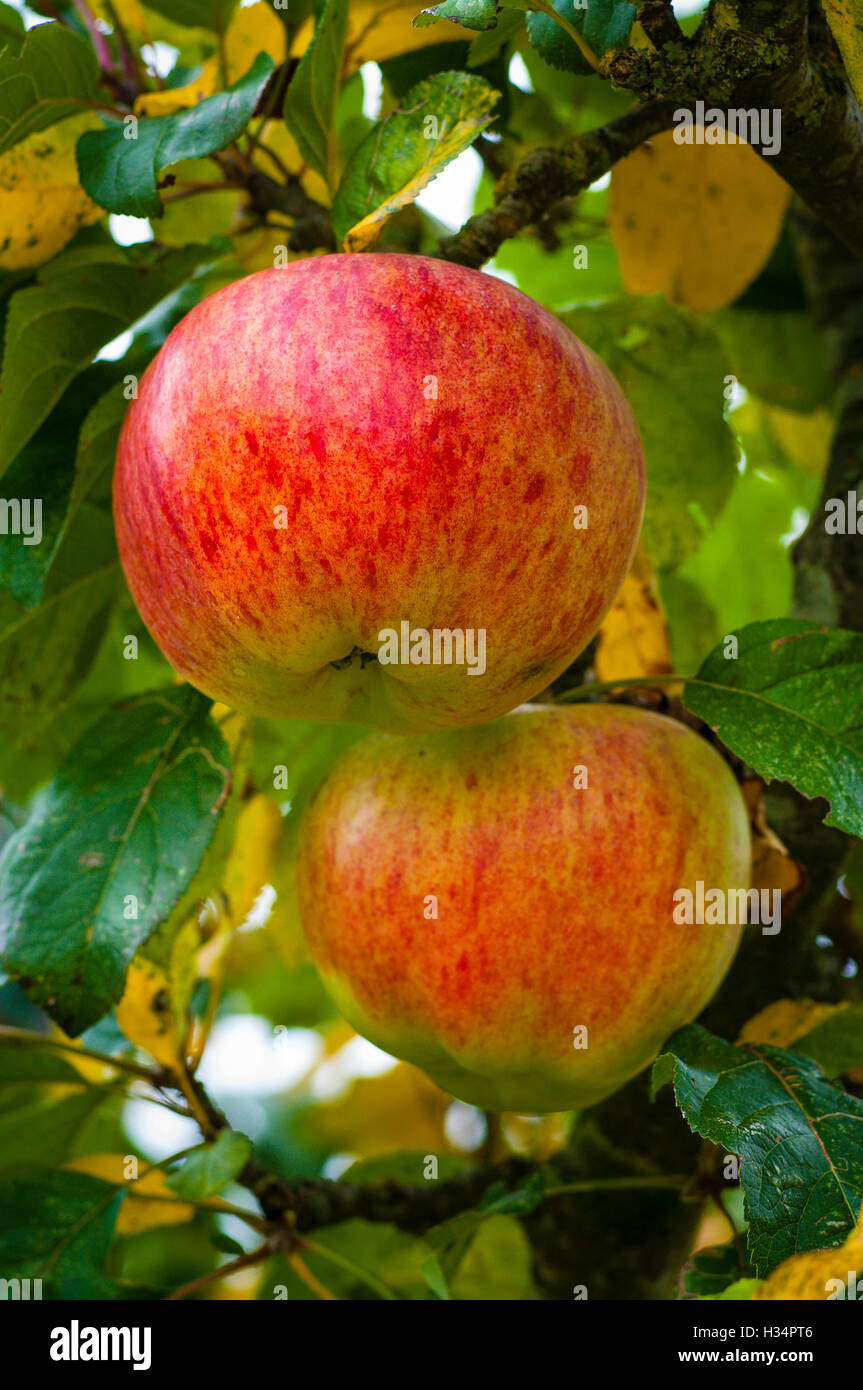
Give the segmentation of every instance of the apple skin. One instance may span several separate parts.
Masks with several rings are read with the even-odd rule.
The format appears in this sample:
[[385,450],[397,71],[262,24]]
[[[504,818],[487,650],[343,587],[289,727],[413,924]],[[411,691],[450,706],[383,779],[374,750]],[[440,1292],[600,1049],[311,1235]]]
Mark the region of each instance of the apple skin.
[[[207,297],[176,326],[141,381],[121,432],[114,487],[115,518],[122,565],[145,624],[175,669],[202,692],[248,714],[358,722],[396,733],[455,727],[494,719],[545,688],[589,642],[616,596],[636,544],[644,503],[643,455],[635,419],[617,384],[600,360],[549,313],[509,285],[482,273],[428,258],[387,254],[324,256],[253,274]],[[486,629],[487,669],[472,677],[464,665],[383,665],[360,654],[378,655],[382,630],[399,630],[402,620],[417,628]],[[588,528],[574,529],[576,505],[588,507]]]
[[[351,748],[311,801],[299,833],[297,884],[301,921],[319,971],[338,1008],[357,1031],[381,1048],[424,1069],[445,1091],[480,1108],[528,1113],[580,1109],[604,1099],[650,1063],[672,1031],[696,1018],[724,977],[742,935],[740,926],[677,925],[672,920],[674,890],[694,887],[748,888],[752,847],[745,803],[729,767],[711,746],[678,722],[630,707],[598,705],[520,710],[480,729],[440,732],[413,738],[374,734]],[[588,788],[574,790],[573,769],[588,769]],[[573,1029],[587,1026],[588,1048],[574,1048]],[[425,919],[427,895],[438,898],[438,920]]]

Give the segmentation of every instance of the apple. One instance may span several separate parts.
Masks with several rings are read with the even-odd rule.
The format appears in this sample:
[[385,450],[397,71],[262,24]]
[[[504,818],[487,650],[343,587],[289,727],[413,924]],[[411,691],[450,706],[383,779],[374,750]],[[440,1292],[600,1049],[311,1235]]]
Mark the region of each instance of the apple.
[[250,275],[205,298],[174,328],[140,383],[121,430],[114,487],[117,534],[124,572],[145,624],[174,668],[201,691],[247,714],[356,722],[403,733],[476,724],[497,717],[546,687],[588,643],[611,604],[630,564],[644,507],[643,457],[637,426],[619,387],[600,360],[545,310],[506,283],[477,271],[427,258],[389,254],[326,255]]
[[331,773],[308,807],[300,831],[296,877],[300,915],[313,957],[338,1009],[357,1031],[382,1049],[420,1067],[447,1092],[482,1109],[535,1113],[585,1108],[612,1093],[650,1063],[672,1031],[696,1018],[726,973],[741,937],[741,926],[679,925],[680,889],[695,894],[698,881],[725,892],[749,887],[751,851],[747,810],[732,771],[712,746],[679,722],[631,707],[597,705],[524,709],[480,728],[436,732],[411,738],[377,733],[357,743]]

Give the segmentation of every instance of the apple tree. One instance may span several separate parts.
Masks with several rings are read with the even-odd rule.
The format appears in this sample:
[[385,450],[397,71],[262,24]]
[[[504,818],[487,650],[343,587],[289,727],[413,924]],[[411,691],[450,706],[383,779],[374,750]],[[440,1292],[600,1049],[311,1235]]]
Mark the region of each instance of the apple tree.
[[[0,7],[0,1281],[35,1281],[55,1299],[656,1300],[857,1298],[846,1273],[863,1269],[863,389],[863,28],[847,0],[448,1],[422,9],[419,0],[34,0]],[[115,469],[181,465],[197,384],[232,354],[213,327],[190,341],[157,427],[144,412],[165,341],[205,303],[240,306],[257,271],[315,286],[334,255],[380,268],[395,257],[428,258],[434,283],[518,287],[556,342],[582,342],[619,384],[618,436],[635,420],[643,449],[646,503],[613,474],[620,524],[633,530],[600,622],[546,671],[531,662],[507,709],[527,698],[578,724],[660,720],[665,740],[690,739],[703,772],[690,786],[671,755],[633,744],[621,773],[631,852],[600,864],[599,835],[578,840],[578,865],[605,884],[596,912],[621,938],[645,936],[639,885],[668,850],[665,812],[672,807],[697,851],[723,805],[747,842],[749,918],[732,965],[601,1097],[549,1088],[529,1115],[532,1081],[458,1098],[410,1063],[372,1049],[348,1024],[350,989],[322,967],[316,895],[343,892],[330,863],[352,840],[350,768],[370,784],[410,758],[330,709],[261,709],[199,690],[178,646],[168,662],[111,506]],[[531,366],[488,325],[447,339],[475,430],[489,382],[526,450],[539,448],[560,399],[528,391]],[[516,626],[536,586],[552,632],[571,606],[571,580],[543,590],[538,530],[516,509],[504,521],[520,578],[466,550],[451,566],[507,599]],[[514,926],[528,901],[564,941],[574,928],[545,838],[552,799],[516,886],[496,880],[500,952],[529,974]],[[138,569],[162,590],[165,613],[194,607],[185,532],[170,563],[142,529]],[[365,861],[392,849],[384,819],[351,868],[364,967],[386,936],[357,895]],[[370,495],[351,518],[372,574],[395,562]],[[456,713],[450,764],[481,770],[486,724]],[[515,750],[494,811],[505,823],[510,782],[541,804],[542,769]],[[399,774],[430,829],[435,825],[435,780],[412,769]],[[215,449],[234,447],[217,388],[198,424]],[[337,680],[363,679],[378,656],[358,648],[328,662]],[[315,349],[334,356],[349,327],[333,301]],[[725,929],[709,883],[689,906],[706,931]],[[423,371],[417,410],[437,409],[437,374]],[[667,964],[670,993],[689,986],[685,953]],[[308,352],[295,379],[312,392],[324,369]],[[433,925],[438,902],[431,882],[416,911]],[[481,955],[466,949],[460,966],[473,989]],[[238,515],[255,484],[232,483]],[[220,596],[199,637],[218,631]],[[395,359],[372,364],[395,384]],[[348,376],[339,400],[363,396]],[[383,963],[400,980],[398,950]]]

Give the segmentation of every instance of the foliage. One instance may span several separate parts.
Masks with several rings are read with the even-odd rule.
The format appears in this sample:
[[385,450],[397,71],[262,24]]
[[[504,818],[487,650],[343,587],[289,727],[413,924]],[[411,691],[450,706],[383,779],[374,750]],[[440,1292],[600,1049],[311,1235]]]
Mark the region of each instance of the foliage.
[[[859,203],[848,196],[861,151],[837,145],[840,174],[809,182],[811,129],[848,133],[863,83],[863,46],[853,4],[827,0],[805,64],[807,112],[785,126],[785,154],[773,162],[743,143],[679,145],[660,97],[722,100],[762,62],[767,83],[788,50],[766,23],[763,43],[735,44],[739,0],[713,3],[694,39],[658,27],[658,8],[608,0],[520,3],[330,0],[275,9],[263,0],[61,0],[25,26],[18,4],[0,7],[0,958],[0,1273],[45,1279],[45,1298],[113,1299],[190,1295],[438,1301],[572,1297],[549,1249],[562,1229],[590,1243],[587,1284],[625,1251],[622,1297],[645,1296],[644,1266],[680,1272],[650,1296],[714,1299],[824,1298],[825,1282],[861,1261],[863,1017],[863,773],[859,534],[824,536],[824,504],[862,488],[846,408],[861,370],[859,342],[844,320],[863,303]],[[653,698],[718,744],[758,803],[753,815],[771,876],[783,873],[793,930],[736,967],[708,1017],[669,1038],[653,1070],[658,1112],[670,1096],[661,1142],[622,1132],[618,1116],[648,1099],[646,1074],[590,1117],[485,1117],[457,1104],[403,1063],[365,1076],[353,1033],[336,1017],[307,954],[296,916],[294,864],[301,815],[327,772],[364,729],[234,717],[176,679],[147,633],[121,581],[111,513],[111,469],[127,404],[173,325],[208,293],[248,273],[323,252],[436,254],[498,271],[557,314],[613,370],[639,421],[649,485],[641,545],[596,646],[545,698]],[[722,1210],[721,1229],[700,1245],[691,1225],[657,1254],[649,1205],[685,1188],[693,1212]],[[434,180],[466,153],[482,171],[466,226],[444,228]],[[130,1085],[178,1114],[176,1151],[159,1162],[127,1099]],[[608,1173],[590,1148],[595,1132],[630,1206],[592,1226]],[[808,200],[835,238],[819,260],[817,232],[788,210],[793,192]],[[24,545],[11,500],[40,499],[39,543]],[[363,96],[370,64],[379,65],[381,110]],[[231,1076],[232,1048],[258,1048]]]

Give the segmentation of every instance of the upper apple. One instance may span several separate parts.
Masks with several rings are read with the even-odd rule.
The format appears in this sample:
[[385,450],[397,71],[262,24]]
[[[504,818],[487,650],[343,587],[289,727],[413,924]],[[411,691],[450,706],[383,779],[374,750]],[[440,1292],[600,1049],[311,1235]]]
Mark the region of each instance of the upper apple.
[[[579,653],[595,632],[625,576],[638,535],[644,500],[643,456],[633,415],[616,382],[598,358],[543,308],[499,279],[445,262],[408,255],[329,255],[248,276],[203,300],[178,324],[143,377],[120,436],[115,483],[115,513],[122,566],[145,623],[174,667],[204,693],[251,714],[354,721],[402,733],[473,724],[493,719],[544,689]],[[473,666],[447,659],[447,638],[423,665],[423,631],[474,633]],[[400,632],[418,632],[411,665],[379,662],[386,631]]]

